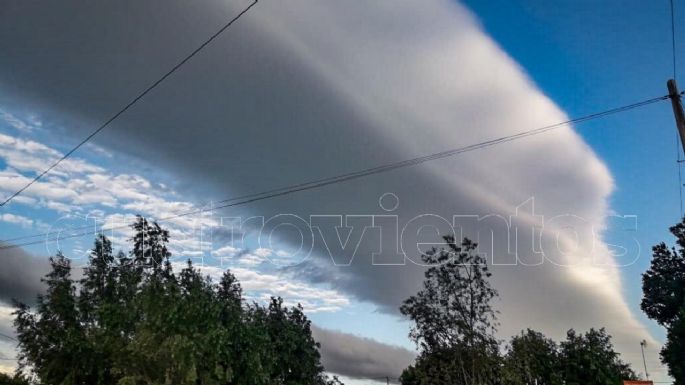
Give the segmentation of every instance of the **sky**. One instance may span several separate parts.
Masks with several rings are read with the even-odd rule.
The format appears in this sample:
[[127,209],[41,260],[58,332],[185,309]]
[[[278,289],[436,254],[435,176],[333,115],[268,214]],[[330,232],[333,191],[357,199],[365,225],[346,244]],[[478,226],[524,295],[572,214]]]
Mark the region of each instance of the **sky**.
[[[233,27],[77,153],[0,212],[2,240],[97,222],[124,226],[137,213],[157,219],[214,205],[217,201],[468,145],[666,94],[665,80],[673,76],[668,1],[465,1],[367,1],[359,3],[263,0]],[[617,115],[429,163],[304,192],[168,221],[178,263],[190,256],[211,275],[230,267],[256,302],[280,294],[289,303],[301,302],[313,321],[326,368],[353,383],[369,383],[362,379],[398,375],[416,352],[407,335],[410,324],[397,313],[398,304],[419,287],[423,267],[416,265],[417,241],[427,246],[451,225],[478,239],[483,253],[493,261],[494,285],[500,292],[500,335],[503,340],[529,326],[559,340],[571,326],[578,330],[606,326],[623,358],[642,372],[639,341],[646,339],[648,368],[654,379],[668,381],[657,357],[665,333],[640,313],[640,275],[648,266],[651,245],[670,240],[667,229],[679,219],[677,144],[671,109],[666,101]],[[76,0],[50,5],[13,2],[0,13],[0,49],[8,54],[0,63],[0,193],[5,196],[47,166],[249,3],[214,0],[192,8],[182,1],[120,2],[96,7]],[[46,257],[60,248],[80,262],[92,241],[86,236],[51,243],[39,241],[22,249],[1,250],[5,268],[0,273],[0,331],[11,333],[8,300],[13,297],[29,301],[39,290]],[[126,228],[109,235],[125,249]],[[1,343],[0,353],[12,357],[11,343]],[[335,226],[352,229],[345,243]],[[525,240],[540,239],[541,251]],[[685,10],[676,0],[676,17]],[[685,48],[680,38],[677,53]]]

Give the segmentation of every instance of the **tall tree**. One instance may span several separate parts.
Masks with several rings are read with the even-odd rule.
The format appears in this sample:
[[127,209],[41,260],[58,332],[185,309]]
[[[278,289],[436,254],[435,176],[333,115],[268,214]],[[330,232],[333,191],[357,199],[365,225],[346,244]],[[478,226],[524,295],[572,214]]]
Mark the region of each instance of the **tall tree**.
[[415,366],[408,368],[401,378],[404,384],[424,383],[443,384],[483,384],[496,382],[498,368],[498,343],[494,336],[496,329],[496,315],[490,303],[498,294],[488,281],[490,274],[485,259],[476,252],[476,244],[465,238],[459,246],[452,236],[444,236],[446,248],[433,248],[421,256],[423,262],[430,267],[426,270],[422,289],[416,294],[403,302],[400,311],[414,322],[410,335],[422,352]]
[[93,359],[92,350],[86,336],[77,305],[76,290],[72,279],[70,261],[60,253],[50,260],[52,271],[43,280],[47,287],[46,293],[37,298],[37,314],[31,313],[27,305],[19,304],[14,314],[20,351],[19,356],[20,370],[32,370],[42,384],[91,384],[97,382],[97,375]]
[[99,383],[114,383],[115,379],[111,371],[116,350],[114,347],[121,344],[116,344],[120,338],[116,326],[113,322],[113,312],[117,310],[114,305],[116,298],[117,276],[114,267],[114,259],[111,242],[104,235],[100,234],[95,239],[94,246],[90,253],[88,265],[84,268],[83,277],[80,282],[80,290],[78,300],[79,321],[83,328],[88,342],[92,348],[91,355],[93,372]]
[[324,382],[322,375],[323,367],[320,363],[319,345],[313,338],[311,332],[311,323],[304,314],[300,305],[289,308],[285,307],[281,298],[272,297],[267,311],[266,324],[270,339],[270,346],[275,358],[271,379],[274,383],[286,385],[309,384],[318,384]]
[[667,342],[661,353],[662,361],[668,365],[670,375],[675,379],[675,385],[685,385],[685,333],[683,333],[683,314],[685,314],[685,218],[682,222],[670,228],[670,232],[675,236],[677,247],[668,248],[663,242],[653,247],[653,257],[649,269],[643,274],[642,281],[643,296],[641,307],[648,317],[656,321],[667,329]]

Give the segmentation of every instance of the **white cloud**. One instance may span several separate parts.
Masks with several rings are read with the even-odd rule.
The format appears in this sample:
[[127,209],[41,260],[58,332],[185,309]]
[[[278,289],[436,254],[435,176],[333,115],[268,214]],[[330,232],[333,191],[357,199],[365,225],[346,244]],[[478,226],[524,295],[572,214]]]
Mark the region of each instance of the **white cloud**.
[[254,254],[247,253],[240,256],[238,260],[239,264],[249,266],[257,266],[262,264],[265,260],[264,258]]
[[274,252],[270,249],[266,248],[259,248],[254,251],[254,254],[259,257],[269,257]]
[[[291,279],[273,274],[263,273],[253,270],[239,267],[235,267],[230,269],[240,283],[248,298],[258,300],[266,304],[271,296],[281,296],[287,306],[294,306],[299,302],[307,313],[328,312],[335,312],[341,310],[350,303],[349,298],[335,290],[324,289]],[[204,274],[208,274],[215,282],[219,281],[226,268],[205,265],[198,267]],[[173,265],[175,269],[186,267],[181,263],[177,263]]]
[[230,246],[224,246],[212,251],[212,254],[219,258],[231,258],[237,255],[241,250],[237,248]]
[[0,109],[0,120],[4,121],[7,124],[20,131],[25,133],[30,132],[36,127],[40,127],[41,123],[36,120],[29,122],[23,120],[13,115],[6,111]]
[[[17,362],[9,359],[16,358],[15,342],[4,337],[0,336],[0,358],[5,358],[0,360],[0,373],[12,373],[16,367]],[[14,317],[12,316],[13,308],[8,306],[0,305],[0,333],[11,336],[15,335],[13,326],[12,325]]]
[[8,223],[17,224],[23,227],[28,228],[32,227],[34,221],[30,219],[23,216],[13,214],[9,213],[0,214],[0,220]]

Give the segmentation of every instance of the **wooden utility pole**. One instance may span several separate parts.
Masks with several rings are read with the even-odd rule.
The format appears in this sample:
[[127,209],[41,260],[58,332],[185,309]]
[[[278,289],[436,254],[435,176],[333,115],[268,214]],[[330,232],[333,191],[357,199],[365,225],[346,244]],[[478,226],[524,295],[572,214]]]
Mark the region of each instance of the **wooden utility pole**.
[[683,110],[681,96],[676,83],[674,79],[669,79],[667,83],[669,94],[672,104],[676,125],[683,148],[685,154],[685,113]]

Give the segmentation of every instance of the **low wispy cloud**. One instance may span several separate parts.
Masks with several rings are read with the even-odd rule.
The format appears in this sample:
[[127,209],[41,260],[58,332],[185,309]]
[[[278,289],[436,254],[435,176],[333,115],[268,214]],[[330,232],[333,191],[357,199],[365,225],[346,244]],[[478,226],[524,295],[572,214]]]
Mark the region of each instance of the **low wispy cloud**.
[[313,337],[321,344],[320,350],[322,357],[322,363],[327,371],[353,378],[368,379],[380,379],[386,377],[394,379],[398,378],[404,369],[414,362],[416,353],[401,347],[385,344],[369,338],[365,338],[347,333],[320,328],[315,326],[312,330]]

